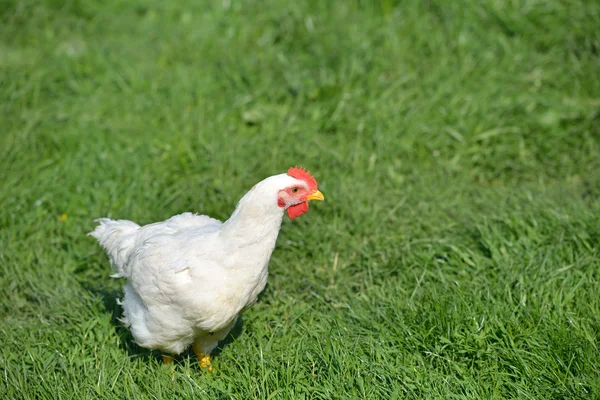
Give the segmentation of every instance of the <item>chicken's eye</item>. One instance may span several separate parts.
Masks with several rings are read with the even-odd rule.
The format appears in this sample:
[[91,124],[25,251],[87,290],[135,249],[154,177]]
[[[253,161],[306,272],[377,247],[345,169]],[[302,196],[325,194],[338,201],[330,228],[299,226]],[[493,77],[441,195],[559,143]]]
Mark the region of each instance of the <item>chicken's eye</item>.
[[297,193],[299,189],[297,187],[293,187],[295,188],[292,188],[292,192],[295,193]]

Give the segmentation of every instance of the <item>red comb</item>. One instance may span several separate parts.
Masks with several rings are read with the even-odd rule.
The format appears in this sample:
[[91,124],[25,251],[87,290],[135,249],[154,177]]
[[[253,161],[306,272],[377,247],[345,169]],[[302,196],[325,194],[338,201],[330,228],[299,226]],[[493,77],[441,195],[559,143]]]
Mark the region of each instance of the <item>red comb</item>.
[[317,190],[318,185],[314,177],[307,171],[302,167],[295,166],[289,169],[287,173],[290,176],[299,180],[304,180],[312,191]]

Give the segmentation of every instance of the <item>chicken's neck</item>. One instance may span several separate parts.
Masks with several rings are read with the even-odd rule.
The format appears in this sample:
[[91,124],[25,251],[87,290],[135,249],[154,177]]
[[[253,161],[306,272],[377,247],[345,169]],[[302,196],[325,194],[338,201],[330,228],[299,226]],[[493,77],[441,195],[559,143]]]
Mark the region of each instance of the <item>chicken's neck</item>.
[[263,181],[246,194],[239,202],[235,210],[229,219],[222,226],[220,234],[226,236],[228,241],[240,250],[244,248],[253,248],[256,250],[263,250],[268,253],[269,258],[274,247],[281,225],[284,211],[281,207],[277,206],[277,200],[276,196],[266,183],[268,182]]
[[228,240],[233,242],[239,248],[270,243],[274,244],[278,235],[282,221],[283,214],[282,210],[276,213],[263,213],[257,212],[250,207],[238,207],[234,213],[224,224],[221,229],[221,235],[226,236]]

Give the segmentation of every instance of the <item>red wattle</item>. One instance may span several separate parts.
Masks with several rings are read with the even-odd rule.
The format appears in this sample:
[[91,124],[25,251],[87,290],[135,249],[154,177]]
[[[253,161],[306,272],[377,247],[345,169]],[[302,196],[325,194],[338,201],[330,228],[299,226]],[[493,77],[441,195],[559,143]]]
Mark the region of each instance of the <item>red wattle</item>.
[[288,207],[287,212],[290,219],[293,219],[298,217],[307,212],[309,208],[308,201],[307,203],[306,201],[301,203]]

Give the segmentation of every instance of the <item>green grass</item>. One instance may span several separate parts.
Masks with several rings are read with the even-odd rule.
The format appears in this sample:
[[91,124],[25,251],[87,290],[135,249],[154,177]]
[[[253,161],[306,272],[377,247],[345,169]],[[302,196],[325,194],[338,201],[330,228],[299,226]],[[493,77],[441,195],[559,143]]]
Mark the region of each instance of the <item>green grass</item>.
[[[592,0],[374,1],[165,1],[1,0],[0,17],[0,399],[152,399],[156,398],[311,399],[379,398],[384,399],[568,399],[600,397],[600,3]],[[256,182],[298,163],[313,171],[327,200],[296,221],[285,220],[271,263],[268,287],[215,357],[216,374],[203,376],[193,357],[182,355],[171,376],[156,354],[137,347],[118,322],[121,281],[111,279],[107,257],[88,233],[95,218],[106,216],[148,223],[193,210],[226,220],[240,197]]]

